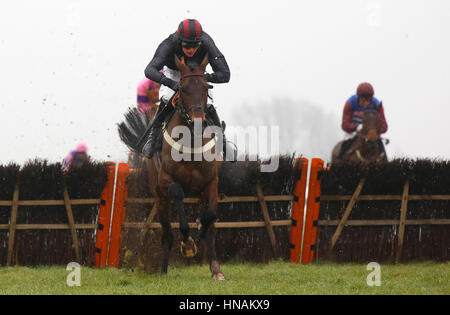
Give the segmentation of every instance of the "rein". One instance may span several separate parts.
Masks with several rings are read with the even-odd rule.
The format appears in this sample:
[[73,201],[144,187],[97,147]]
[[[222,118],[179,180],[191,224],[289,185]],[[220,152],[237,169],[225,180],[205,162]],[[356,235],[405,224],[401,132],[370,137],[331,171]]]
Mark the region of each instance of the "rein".
[[192,127],[194,122],[193,122],[188,113],[188,111],[181,103],[181,90],[178,90],[173,97],[171,102],[171,106],[180,112],[181,118],[188,124],[191,129]]

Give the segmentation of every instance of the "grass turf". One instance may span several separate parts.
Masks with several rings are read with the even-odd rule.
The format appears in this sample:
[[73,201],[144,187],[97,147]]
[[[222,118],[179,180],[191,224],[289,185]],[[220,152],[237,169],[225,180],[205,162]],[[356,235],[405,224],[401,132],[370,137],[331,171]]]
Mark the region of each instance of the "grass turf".
[[66,280],[70,272],[64,266],[18,267],[0,267],[0,295],[21,294],[45,295],[62,294],[90,295],[105,294],[198,295],[286,295],[309,294],[437,294],[450,294],[450,263],[421,262],[395,265],[381,265],[381,286],[368,286],[366,280],[371,271],[366,270],[366,265],[354,264],[315,263],[306,266],[279,261],[275,261],[268,264],[252,264],[230,263],[222,266],[222,270],[227,277],[226,281],[212,281],[208,265],[196,266],[171,266],[167,276],[156,274],[147,274],[137,270],[133,271],[124,269],[108,268],[99,269],[81,267],[81,286],[68,287]]

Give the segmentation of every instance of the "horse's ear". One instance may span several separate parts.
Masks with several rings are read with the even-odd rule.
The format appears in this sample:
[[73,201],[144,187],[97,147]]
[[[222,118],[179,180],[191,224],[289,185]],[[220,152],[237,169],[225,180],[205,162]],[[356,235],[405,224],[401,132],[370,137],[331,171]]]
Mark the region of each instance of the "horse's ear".
[[208,64],[209,63],[208,54],[205,54],[205,56],[202,61],[200,65],[201,66],[199,66],[203,73],[205,71],[206,67]]
[[184,58],[182,55],[181,60],[175,54],[175,63],[177,67],[182,73],[186,73],[189,69],[184,60]]

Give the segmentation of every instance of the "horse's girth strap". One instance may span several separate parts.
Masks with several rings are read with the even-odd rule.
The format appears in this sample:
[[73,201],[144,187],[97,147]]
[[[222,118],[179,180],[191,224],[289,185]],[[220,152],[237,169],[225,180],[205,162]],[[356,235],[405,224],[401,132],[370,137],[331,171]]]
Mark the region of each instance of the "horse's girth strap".
[[164,130],[164,134],[163,135],[165,140],[171,147],[179,152],[191,154],[198,154],[207,152],[212,149],[215,145],[216,144],[216,140],[217,139],[213,138],[206,143],[206,144],[201,147],[194,147],[194,148],[181,145],[172,138],[169,134],[167,130]]

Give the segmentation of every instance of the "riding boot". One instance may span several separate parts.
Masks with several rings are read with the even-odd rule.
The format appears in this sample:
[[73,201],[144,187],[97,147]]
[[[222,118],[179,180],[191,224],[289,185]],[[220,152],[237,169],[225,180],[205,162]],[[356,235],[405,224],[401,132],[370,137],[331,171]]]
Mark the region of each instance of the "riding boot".
[[155,153],[156,153],[157,149],[157,142],[162,129],[162,125],[167,116],[174,110],[172,106],[167,106],[162,101],[159,106],[154,119],[151,123],[149,135],[147,140],[142,149],[142,154],[148,158],[152,158]]
[[210,119],[214,125],[219,127],[222,129],[223,139],[223,154],[226,161],[235,162],[237,161],[237,148],[231,144],[231,143],[226,140],[225,131],[226,125],[224,121],[221,121],[214,106],[211,104],[207,104],[207,118],[211,118]]

